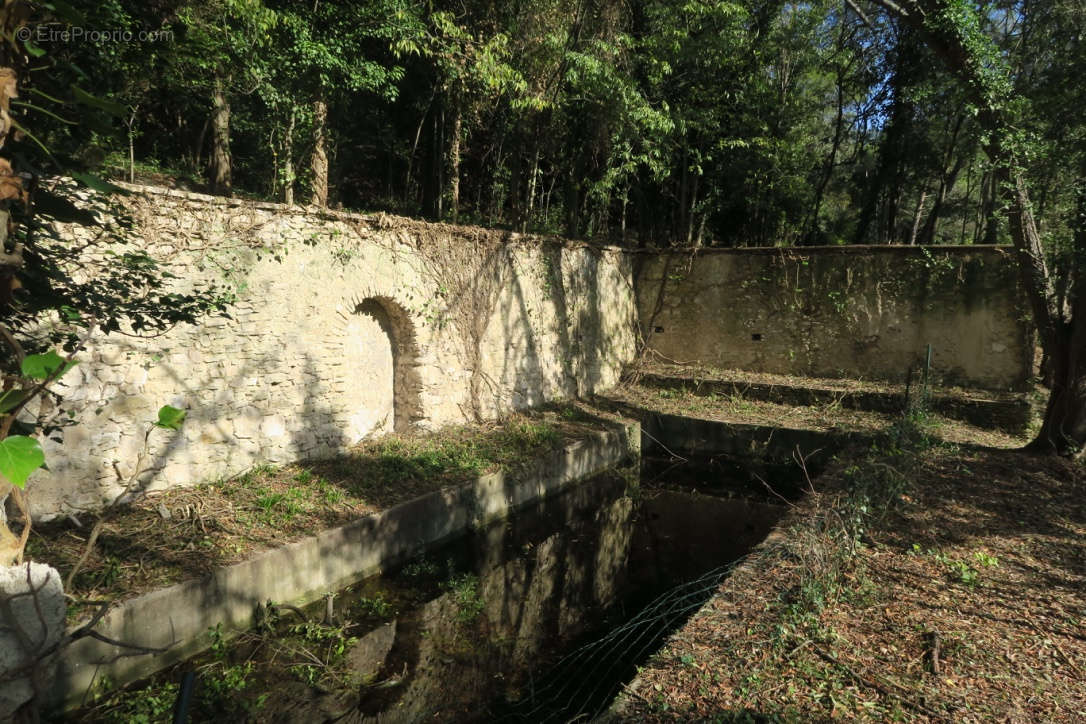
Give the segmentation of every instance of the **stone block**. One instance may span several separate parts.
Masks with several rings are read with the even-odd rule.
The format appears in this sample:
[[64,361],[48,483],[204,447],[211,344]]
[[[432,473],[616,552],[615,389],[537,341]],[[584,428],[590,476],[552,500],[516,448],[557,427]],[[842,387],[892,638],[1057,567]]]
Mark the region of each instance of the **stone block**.
[[49,682],[56,667],[56,656],[44,654],[57,644],[64,631],[67,604],[64,598],[59,571],[40,563],[29,563],[16,567],[0,567],[0,597],[8,600],[8,614],[0,624],[0,680],[5,681],[0,688],[0,721],[13,721],[15,712],[34,697],[38,682]]

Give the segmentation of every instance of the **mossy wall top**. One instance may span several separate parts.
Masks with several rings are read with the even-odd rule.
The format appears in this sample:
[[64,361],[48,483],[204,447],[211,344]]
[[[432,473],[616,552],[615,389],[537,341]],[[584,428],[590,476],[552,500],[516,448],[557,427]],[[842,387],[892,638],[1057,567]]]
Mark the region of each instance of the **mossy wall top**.
[[941,383],[989,389],[1015,389],[1023,385],[1031,371],[1033,346],[1028,312],[1018,285],[1013,250],[1003,247],[828,247],[795,249],[703,250],[641,256],[637,276],[638,304],[647,347],[672,360],[762,372],[830,377],[848,377],[903,382],[908,368],[920,364],[930,343],[933,349],[933,372]]

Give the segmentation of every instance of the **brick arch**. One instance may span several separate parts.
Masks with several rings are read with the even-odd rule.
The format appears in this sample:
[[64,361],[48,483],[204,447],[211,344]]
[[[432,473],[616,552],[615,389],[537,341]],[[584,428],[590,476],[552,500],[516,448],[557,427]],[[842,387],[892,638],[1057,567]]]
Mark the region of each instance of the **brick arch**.
[[421,405],[421,383],[418,371],[418,356],[417,339],[414,324],[405,308],[393,298],[381,295],[367,297],[356,303],[352,315],[367,321],[381,330],[387,339],[391,356],[391,369],[390,390],[392,414],[388,431],[402,432],[412,429],[423,416]]

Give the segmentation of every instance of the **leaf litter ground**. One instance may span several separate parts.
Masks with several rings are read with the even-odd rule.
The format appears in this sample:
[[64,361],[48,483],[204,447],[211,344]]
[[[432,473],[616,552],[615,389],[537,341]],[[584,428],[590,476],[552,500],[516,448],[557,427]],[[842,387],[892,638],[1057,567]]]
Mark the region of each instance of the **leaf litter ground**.
[[[1014,449],[1025,440],[938,418],[928,420],[929,445],[913,450],[853,450],[814,482],[814,492],[796,505],[776,531],[641,671],[617,705],[618,718],[633,721],[822,721],[838,719],[980,722],[1074,722],[1086,720],[1086,472],[1080,463],[1027,455]],[[893,416],[810,409],[785,410],[769,404],[724,398],[715,400],[632,385],[616,394],[629,403],[662,411],[737,422],[759,421],[820,429],[871,430],[894,424]],[[883,514],[869,519],[854,538],[838,534],[855,508],[842,504],[864,467],[894,469],[899,484]]]

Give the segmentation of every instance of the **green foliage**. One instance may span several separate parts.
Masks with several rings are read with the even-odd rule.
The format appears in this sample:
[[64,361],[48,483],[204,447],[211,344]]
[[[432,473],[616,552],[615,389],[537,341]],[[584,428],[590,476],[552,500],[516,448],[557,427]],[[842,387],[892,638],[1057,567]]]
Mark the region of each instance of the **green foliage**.
[[45,464],[45,455],[39,442],[35,438],[19,435],[13,435],[0,440],[0,475],[12,484],[20,488],[24,487],[27,479],[30,474]]
[[157,724],[170,718],[179,692],[179,684],[172,682],[164,682],[158,686],[142,688],[134,691],[121,691],[108,694],[99,692],[97,699],[98,706],[103,709],[103,720],[110,723],[123,724]]
[[441,568],[434,562],[424,556],[404,566],[401,572],[404,575],[413,578],[418,578],[431,577],[437,575]]
[[41,354],[28,355],[23,360],[20,367],[22,375],[28,378],[36,380],[45,380],[58,378],[77,363],[73,361],[68,361],[58,355],[54,350]]
[[157,427],[170,430],[179,430],[188,412],[165,404],[158,412],[158,419],[153,423]]
[[451,577],[443,586],[451,596],[456,608],[456,620],[462,624],[468,624],[475,621],[485,610],[485,603],[480,594],[478,577],[468,572]]
[[357,639],[347,635],[342,627],[325,625],[311,620],[290,626],[290,632],[301,637],[304,641],[320,645],[325,654],[325,664],[331,664],[341,658],[346,651]]
[[368,616],[383,620],[393,618],[397,613],[395,605],[386,598],[383,593],[379,592],[372,596],[359,598],[357,605],[358,610],[365,616]]
[[217,623],[214,627],[208,627],[208,635],[210,639],[210,651],[215,658],[221,660],[225,660],[229,652],[229,644],[221,623]]
[[926,554],[945,567],[953,579],[965,586],[974,587],[980,583],[981,569],[999,567],[998,558],[983,551],[978,551],[974,553],[972,561],[953,558],[945,553],[931,549],[923,550],[919,544],[913,544],[911,554],[916,555]]
[[250,684],[254,666],[252,662],[229,665],[222,665],[201,679],[205,689],[202,697],[226,703],[228,709],[232,697],[247,688]]
[[5,414],[14,409],[28,399],[30,392],[19,388],[11,388],[11,389],[0,391],[0,414]]
[[[1086,146],[1083,123],[1067,109],[1081,106],[1082,41],[1071,31],[1085,19],[1075,3],[1035,3],[1009,10],[957,0],[901,2],[924,17],[926,36],[873,13],[867,25],[839,3],[665,2],[601,3],[589,12],[569,0],[507,5],[381,2],[312,3],[301,0],[184,0],[166,9],[125,0],[79,1],[76,8],[105,25],[138,32],[171,31],[172,42],[43,48],[81,70],[58,84],[64,102],[96,116],[95,131],[41,114],[46,142],[58,140],[88,156],[124,153],[130,137],[139,160],[200,175],[211,88],[223,82],[230,104],[236,180],[254,193],[277,196],[312,181],[306,158],[319,134],[342,171],[333,191],[345,205],[439,214],[456,172],[461,210],[475,220],[578,235],[639,238],[666,244],[696,241],[738,245],[1004,241],[1008,237],[997,217],[998,195],[982,152],[990,138],[977,114],[982,106],[1006,115],[1008,132],[1000,139],[1046,192],[1039,208],[1059,269],[1068,268],[1075,188]],[[950,38],[967,54],[964,77],[945,71],[930,37]],[[328,106],[326,123],[314,115],[317,100]],[[1028,42],[1020,41],[1016,28],[1029,26]]]

